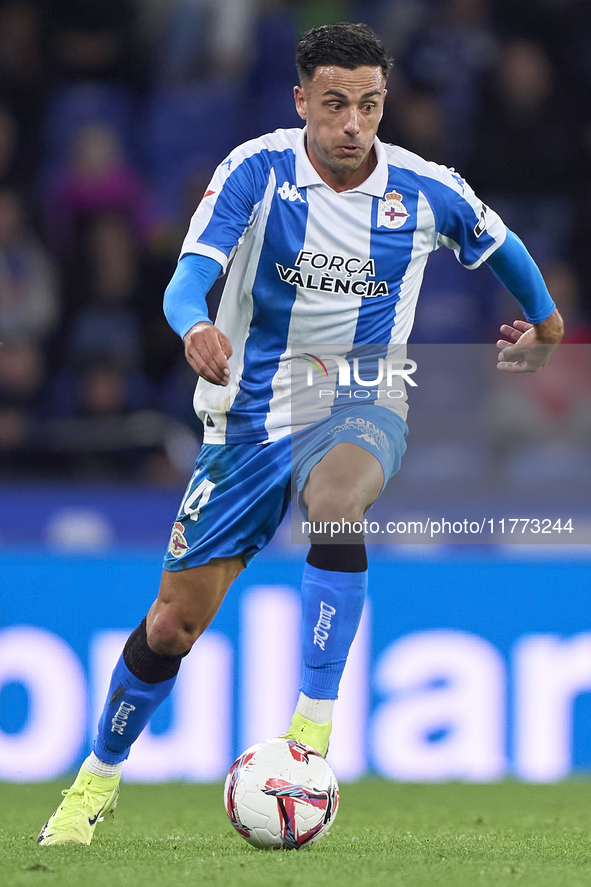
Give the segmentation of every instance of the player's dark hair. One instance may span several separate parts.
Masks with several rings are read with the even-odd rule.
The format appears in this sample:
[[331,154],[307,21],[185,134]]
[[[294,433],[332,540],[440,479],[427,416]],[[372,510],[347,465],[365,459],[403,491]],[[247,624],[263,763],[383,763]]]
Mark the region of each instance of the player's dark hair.
[[381,67],[385,78],[387,78],[393,61],[388,55],[382,42],[374,31],[364,23],[355,24],[347,22],[342,22],[312,29],[306,33],[297,45],[296,54],[296,64],[300,81],[313,78],[316,68],[320,66],[331,65],[352,70],[361,66]]

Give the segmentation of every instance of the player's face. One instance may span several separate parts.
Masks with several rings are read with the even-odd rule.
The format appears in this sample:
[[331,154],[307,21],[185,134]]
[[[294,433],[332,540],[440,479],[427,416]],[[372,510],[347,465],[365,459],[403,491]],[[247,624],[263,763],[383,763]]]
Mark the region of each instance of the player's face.
[[295,87],[294,94],[298,113],[307,123],[307,150],[312,164],[326,182],[337,190],[354,187],[362,182],[370,173],[375,165],[375,157],[372,146],[382,116],[384,100],[386,93],[384,76],[380,67],[363,66],[350,70],[334,66],[322,66],[317,68],[312,79],[306,80],[302,86]]

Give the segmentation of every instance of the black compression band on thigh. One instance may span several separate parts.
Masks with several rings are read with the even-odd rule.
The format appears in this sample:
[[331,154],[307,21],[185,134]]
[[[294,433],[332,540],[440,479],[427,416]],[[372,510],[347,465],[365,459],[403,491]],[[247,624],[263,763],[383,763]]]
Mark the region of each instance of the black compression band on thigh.
[[310,534],[311,547],[307,557],[307,562],[318,569],[337,572],[349,572],[354,573],[365,572],[368,566],[367,557],[363,534],[352,534],[347,544],[330,544],[316,539],[315,535]]
[[170,679],[176,676],[179,670],[182,658],[187,653],[176,655],[158,654],[151,650],[147,642],[146,619],[145,617],[140,624],[128,638],[123,651],[123,658],[127,667],[137,679],[150,684],[156,684]]

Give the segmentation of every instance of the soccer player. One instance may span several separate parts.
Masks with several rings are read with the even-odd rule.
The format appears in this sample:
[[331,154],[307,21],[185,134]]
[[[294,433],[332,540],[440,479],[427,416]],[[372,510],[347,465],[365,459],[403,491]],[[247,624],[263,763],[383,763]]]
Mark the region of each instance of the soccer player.
[[[90,843],[97,821],[116,806],[122,761],[155,710],[171,691],[183,658],[214,617],[232,581],[271,538],[286,512],[293,484],[309,521],[359,521],[400,464],[407,430],[403,405],[378,400],[342,410],[336,401],[319,422],[292,435],[289,396],[291,346],[297,343],[321,349],[324,344],[402,345],[408,340],[426,259],[441,244],[454,250],[461,264],[474,269],[485,261],[518,299],[526,319],[501,327],[498,368],[512,372],[534,371],[545,359],[544,350],[524,348],[530,343],[554,346],[562,336],[562,321],[535,264],[520,241],[455,171],[430,163],[402,148],[382,144],[377,138],[390,62],[379,39],[368,26],[343,23],[310,30],[296,47],[300,83],[295,88],[295,104],[305,127],[268,134],[238,147],[220,164],[191,222],[177,268],[164,296],[168,321],[184,341],[186,357],[199,376],[194,403],[204,425],[204,444],[173,527],[158,596],[146,617],[131,634],[116,665],[92,751],[61,804],[40,833],[39,844]],[[327,753],[333,707],[345,662],[361,616],[367,586],[367,560],[362,534],[352,533],[335,546],[313,533],[302,582],[302,677],[299,701],[286,735]],[[218,274],[228,274],[215,325],[208,319],[205,296]]]

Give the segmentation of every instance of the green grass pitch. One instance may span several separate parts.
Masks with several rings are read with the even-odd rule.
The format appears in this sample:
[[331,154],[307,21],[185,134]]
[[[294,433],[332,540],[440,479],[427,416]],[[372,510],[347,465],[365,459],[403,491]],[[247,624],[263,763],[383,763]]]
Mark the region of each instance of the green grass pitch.
[[0,784],[0,882],[6,887],[177,887],[202,884],[229,887],[350,887],[472,887],[506,885],[537,887],[591,887],[591,782],[569,782],[551,786],[524,785],[510,782],[492,785],[420,785],[396,784],[377,779],[341,786],[341,807],[331,832],[314,847],[298,852],[264,852],[253,849],[234,833],[223,810],[220,785],[169,784],[154,786],[124,785],[114,820],[98,825],[92,846],[37,847],[37,832],[58,802],[61,784],[24,785]]

